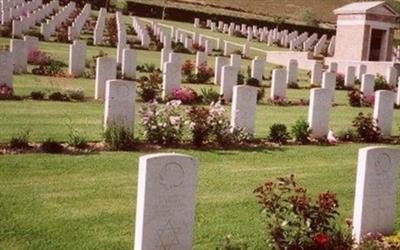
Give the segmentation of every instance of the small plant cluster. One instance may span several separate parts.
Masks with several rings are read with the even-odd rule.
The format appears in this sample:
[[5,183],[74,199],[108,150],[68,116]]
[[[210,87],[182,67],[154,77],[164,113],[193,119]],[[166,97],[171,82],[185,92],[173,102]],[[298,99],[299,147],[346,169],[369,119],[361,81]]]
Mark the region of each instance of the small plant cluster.
[[13,97],[13,88],[4,83],[5,84],[0,84],[0,100],[4,99],[8,99]]
[[155,51],[161,51],[161,50],[163,47],[163,43],[159,40],[155,34],[154,30],[153,29],[150,25],[147,25],[146,28],[149,35],[150,39],[149,49]]
[[58,77],[64,77],[67,75],[66,74],[62,68],[63,66],[64,68],[65,64],[59,61],[51,60],[49,64],[43,65],[39,65],[39,67],[36,67],[32,69],[32,74],[39,75],[49,76]]
[[379,142],[381,139],[381,133],[379,128],[377,125],[377,121],[373,118],[371,114],[365,115],[361,112],[360,112],[357,117],[353,120],[353,126],[356,130],[358,139],[361,141],[370,143],[373,142]]
[[135,139],[133,135],[133,131],[125,127],[116,125],[111,125],[110,127],[109,125],[103,135],[105,141],[111,150],[123,151],[133,149],[135,145]]
[[175,42],[173,41],[171,46],[173,51],[173,52],[178,53],[192,54],[192,52],[186,48],[185,47],[183,43],[179,42]]
[[266,231],[268,238],[268,246],[277,249],[330,249],[334,250],[345,249],[352,249],[353,240],[349,231],[341,229],[335,224],[339,214],[338,210],[339,204],[335,194],[328,191],[319,194],[316,199],[311,198],[308,194],[306,189],[297,183],[293,175],[290,176],[278,178],[274,181],[267,181],[261,186],[257,187],[254,191],[257,201],[262,209],[266,224]]
[[111,17],[106,19],[106,24],[107,38],[106,42],[112,47],[117,47],[118,41],[118,30],[117,26],[116,17],[114,16]]
[[48,93],[41,91],[32,91],[30,95],[30,97],[34,100],[45,100],[47,95],[48,100],[57,101],[84,101],[85,99],[84,91],[81,89],[69,89],[64,93],[57,91],[46,94]]
[[205,51],[205,47],[200,45],[200,44],[195,42],[195,43],[192,44],[192,51],[195,53],[200,52],[198,51],[203,52]]
[[181,87],[180,89],[174,90],[170,98],[170,99],[174,100],[178,100],[182,102],[184,104],[193,104],[200,101],[199,97],[196,92],[192,88],[186,87]]
[[144,136],[149,142],[160,144],[175,144],[181,142],[186,129],[191,133],[193,145],[200,146],[206,143],[216,143],[223,146],[227,145],[238,144],[248,141],[250,137],[244,130],[231,128],[229,120],[225,115],[225,109],[218,103],[212,104],[208,107],[200,107],[194,106],[187,108],[186,113],[180,108],[181,102],[175,100],[163,105],[152,103],[143,107],[140,111],[142,128]]
[[162,79],[161,74],[157,71],[155,71],[148,76],[150,77],[143,76],[139,79],[138,84],[138,93],[143,102],[150,102],[158,100],[160,96],[162,89],[161,82],[162,84]]
[[190,83],[206,83],[210,81],[210,80],[214,75],[214,70],[210,67],[208,67],[206,63],[199,65],[197,71],[199,72],[195,74],[194,73],[195,66],[190,60],[186,60],[181,69],[185,79],[184,81]]
[[362,92],[360,90],[356,89],[349,91],[348,94],[349,102],[350,106],[357,107],[369,107],[373,106],[374,102],[374,96],[363,96]]
[[393,90],[393,87],[389,84],[388,83],[384,77],[383,75],[377,74],[375,78],[374,85],[374,91],[381,90]]
[[52,60],[50,56],[45,52],[38,50],[30,50],[28,53],[28,62],[29,64],[38,65],[48,65],[50,64]]
[[142,64],[144,65],[138,65],[136,69],[137,69],[137,71],[144,73],[151,73],[155,71],[161,72],[161,70],[157,68],[156,68],[155,64],[147,63]]
[[269,98],[267,102],[267,104],[273,105],[276,106],[308,106],[309,104],[309,100],[301,99],[293,101],[290,101],[286,98],[279,96],[274,96],[273,98]]

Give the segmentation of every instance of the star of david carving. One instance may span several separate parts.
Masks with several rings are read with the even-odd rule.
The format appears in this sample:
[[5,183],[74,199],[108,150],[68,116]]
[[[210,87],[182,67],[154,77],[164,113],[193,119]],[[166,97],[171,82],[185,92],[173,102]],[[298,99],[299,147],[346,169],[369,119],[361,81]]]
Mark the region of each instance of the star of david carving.
[[165,250],[172,250],[172,249],[180,244],[178,237],[178,233],[180,229],[179,227],[174,226],[170,220],[168,220],[168,221],[164,226],[157,230],[157,234],[159,239],[160,245],[159,244],[160,249]]

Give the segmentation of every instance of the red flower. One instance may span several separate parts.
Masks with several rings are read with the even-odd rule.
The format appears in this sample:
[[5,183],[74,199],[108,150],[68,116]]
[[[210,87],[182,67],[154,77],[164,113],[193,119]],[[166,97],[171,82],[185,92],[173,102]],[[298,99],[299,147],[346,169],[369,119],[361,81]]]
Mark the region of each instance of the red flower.
[[325,246],[329,241],[328,237],[324,234],[322,233],[318,233],[314,235],[313,239],[316,244],[320,246]]

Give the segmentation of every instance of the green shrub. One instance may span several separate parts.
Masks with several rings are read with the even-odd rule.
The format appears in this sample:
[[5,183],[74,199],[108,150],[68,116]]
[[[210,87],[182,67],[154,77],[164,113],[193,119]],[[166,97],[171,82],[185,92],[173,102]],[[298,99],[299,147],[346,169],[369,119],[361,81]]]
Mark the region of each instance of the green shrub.
[[49,99],[53,101],[70,101],[69,97],[67,95],[57,91],[58,92],[54,92],[49,95]]
[[25,130],[12,137],[10,141],[10,147],[14,149],[20,149],[29,147],[30,130]]
[[69,116],[68,118],[68,122],[66,125],[69,131],[68,136],[68,143],[69,145],[79,149],[83,149],[87,147],[88,145],[86,137],[79,131],[73,127],[72,120]]
[[62,145],[51,138],[47,138],[42,144],[41,146],[41,150],[46,153],[51,153],[53,154],[58,153],[62,153],[64,149]]
[[291,176],[278,178],[272,182],[268,180],[254,190],[257,202],[261,206],[264,219],[266,226],[268,249],[324,249],[328,250],[339,249],[352,249],[353,243],[350,230],[345,231],[336,224],[339,216],[339,204],[335,193],[328,192],[323,192],[318,194],[316,198],[312,198],[308,193],[306,188],[299,185],[292,174]]
[[375,78],[374,85],[374,91],[381,90],[391,90],[392,88],[387,82],[383,75],[378,74]]
[[113,125],[108,127],[104,133],[104,137],[105,141],[112,151],[113,150],[121,151],[126,150],[130,150],[134,147],[135,143],[133,132],[129,129],[125,127],[121,126]]
[[154,72],[150,74],[148,79],[146,76],[142,76],[138,81],[138,94],[141,98],[143,102],[148,102],[156,100],[159,98],[162,90],[161,84],[162,82],[162,78],[159,72],[155,71]]
[[67,95],[70,99],[78,101],[84,101],[85,99],[85,97],[83,89],[69,89],[71,90],[67,90]]
[[203,103],[208,104],[214,103],[218,101],[221,95],[216,91],[212,88],[207,88],[209,89],[203,88],[201,88],[200,92],[201,92],[200,96]]
[[307,143],[309,142],[310,132],[309,125],[307,121],[303,119],[298,119],[292,127],[291,129],[291,133],[294,139],[299,142],[303,143]]
[[278,143],[285,144],[290,137],[288,132],[287,129],[286,125],[282,124],[273,124],[270,128],[270,134],[269,132],[268,140]]
[[30,93],[30,97],[34,100],[42,100],[44,99],[46,94],[44,92],[38,91],[33,91]]
[[358,132],[354,129],[349,128],[338,132],[337,136],[340,142],[341,141],[353,141],[357,140],[358,136],[357,133]]
[[305,11],[301,13],[301,18],[303,22],[305,22],[306,25],[316,27],[319,25],[319,22],[314,13],[308,10],[305,10]]
[[247,244],[241,241],[234,241],[232,236],[230,235],[226,235],[224,238],[223,242],[218,246],[217,245],[216,250],[247,250],[248,248]]
[[360,112],[357,117],[353,120],[353,127],[356,129],[358,137],[361,141],[368,142],[379,142],[381,138],[381,133],[376,121],[372,116],[371,114],[365,115],[361,112]]

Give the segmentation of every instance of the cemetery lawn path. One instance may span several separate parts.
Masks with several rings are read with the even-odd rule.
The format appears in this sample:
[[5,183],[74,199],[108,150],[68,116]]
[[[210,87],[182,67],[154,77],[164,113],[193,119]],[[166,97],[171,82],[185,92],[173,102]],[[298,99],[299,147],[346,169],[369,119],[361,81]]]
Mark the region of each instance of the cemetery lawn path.
[[[100,154],[84,155],[57,155],[41,154],[5,155],[0,157],[0,249],[132,249],[136,195],[138,157],[151,152],[105,152]],[[205,151],[177,150],[177,152],[191,155],[199,160],[198,183],[196,194],[196,221],[194,241],[194,249],[214,249],[224,235],[231,234],[249,244],[250,249],[265,249],[262,216],[252,191],[266,179],[295,174],[300,184],[304,185],[315,198],[317,192],[329,190],[338,194],[341,214],[340,223],[352,215],[358,149],[368,145],[352,144],[324,147],[310,146],[290,146],[271,151],[265,149],[242,151],[235,150],[227,151]],[[396,218],[396,228],[400,229],[400,217]],[[397,199],[397,215],[400,211],[400,199]]]

